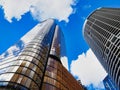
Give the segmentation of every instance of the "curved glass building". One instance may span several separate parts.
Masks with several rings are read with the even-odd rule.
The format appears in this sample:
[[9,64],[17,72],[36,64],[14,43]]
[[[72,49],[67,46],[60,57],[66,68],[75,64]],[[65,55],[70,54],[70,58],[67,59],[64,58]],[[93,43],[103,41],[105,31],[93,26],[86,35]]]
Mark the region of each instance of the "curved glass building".
[[117,89],[117,86],[120,90],[120,9],[116,8],[100,8],[93,12],[87,19],[84,26],[84,37],[87,42],[93,51],[96,56],[110,76],[114,82],[116,86]]
[[29,37],[24,39],[26,39],[26,41],[30,38],[32,38],[32,40],[26,44],[19,54],[17,56],[11,55],[4,59],[0,62],[0,90],[75,90],[80,89],[78,90],[83,90],[82,85],[80,85],[66,69],[62,64],[60,58],[63,56],[65,56],[65,48],[64,37],[62,32],[58,26],[54,22],[54,20],[50,19],[47,20],[37,26],[38,27],[36,31],[35,29],[34,31],[36,34],[34,35],[29,33]]

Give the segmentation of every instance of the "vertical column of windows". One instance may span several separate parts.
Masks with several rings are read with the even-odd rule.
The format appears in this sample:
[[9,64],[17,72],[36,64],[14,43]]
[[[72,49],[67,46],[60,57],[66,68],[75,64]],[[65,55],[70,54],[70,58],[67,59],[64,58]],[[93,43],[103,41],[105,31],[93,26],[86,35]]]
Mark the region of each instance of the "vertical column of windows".
[[62,65],[59,61],[53,58],[49,57],[47,66],[45,74],[44,83],[42,89],[43,90],[47,90],[49,87],[49,90],[54,90],[52,89],[57,90],[75,90],[77,89],[82,90],[82,85],[81,87],[78,83],[73,77]]

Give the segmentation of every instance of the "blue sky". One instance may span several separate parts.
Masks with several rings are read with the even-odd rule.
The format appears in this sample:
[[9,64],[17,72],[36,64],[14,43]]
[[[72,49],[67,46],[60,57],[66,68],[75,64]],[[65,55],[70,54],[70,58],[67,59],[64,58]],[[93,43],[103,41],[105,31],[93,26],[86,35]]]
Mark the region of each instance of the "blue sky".
[[[76,78],[81,79],[83,80],[83,84],[84,83],[87,85],[98,83],[99,82],[96,82],[94,83],[93,77],[90,77],[91,80],[88,80],[88,82],[84,82],[82,76],[86,74],[86,73],[81,75],[80,72],[83,72],[79,69],[75,69],[77,68],[85,68],[87,66],[82,66],[83,65],[88,65],[85,63],[88,62],[93,62],[91,61],[87,61],[86,59],[91,59],[93,60],[92,57],[90,58],[86,56],[93,56],[93,54],[88,54],[92,52],[91,51],[85,41],[83,37],[82,30],[84,22],[87,16],[96,9],[100,7],[120,7],[120,1],[118,0],[72,0],[65,0],[67,1],[61,0],[41,0],[40,3],[39,0],[26,0],[28,2],[25,2],[25,0],[9,0],[10,1],[5,0],[1,0],[0,3],[0,54],[1,54],[5,51],[12,45],[17,42],[20,38],[32,28],[36,25],[43,20],[44,20],[51,17],[57,19],[57,22],[60,26],[65,36],[66,44],[67,56],[68,58],[69,70]],[[78,60],[79,63],[81,58],[86,60],[86,62],[81,61],[81,63],[78,65],[78,67],[74,67],[76,64]],[[39,2],[39,4],[41,5],[36,5],[36,3],[34,2]],[[98,75],[101,73],[105,73],[102,71],[98,73]],[[94,85],[99,87],[102,85]],[[52,3],[53,5],[51,6],[50,4]],[[88,73],[92,73],[94,72],[90,72]],[[81,66],[81,67],[80,67],[79,66],[80,64]],[[15,4],[18,3],[20,4]],[[48,7],[50,6],[51,8]],[[105,75],[100,75],[103,76]],[[92,81],[93,79],[93,83]]]

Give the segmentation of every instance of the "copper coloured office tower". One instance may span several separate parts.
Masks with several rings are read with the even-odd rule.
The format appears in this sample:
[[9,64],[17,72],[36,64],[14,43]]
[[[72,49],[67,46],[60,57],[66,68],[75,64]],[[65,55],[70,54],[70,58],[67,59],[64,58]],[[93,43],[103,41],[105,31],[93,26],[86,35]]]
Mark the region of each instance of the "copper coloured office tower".
[[94,53],[97,57],[114,82],[117,88],[118,87],[120,89],[120,9],[116,8],[100,8],[93,12],[87,19],[84,26],[84,35],[85,39],[90,46]]
[[[62,64],[60,58],[65,56],[65,48],[64,37],[62,32],[58,26],[54,22],[54,20],[50,19],[49,19],[38,25],[31,31],[34,33],[28,33],[26,37],[21,39],[22,42],[26,41],[27,43],[21,45],[21,48],[23,45],[23,49],[21,50],[20,50],[17,47],[15,50],[14,49],[12,50],[16,53],[17,52],[17,55],[13,53],[12,55],[8,55],[7,58],[2,59],[0,63],[0,90],[83,90],[82,85],[79,84],[67,70]],[[33,39],[29,41],[28,39]],[[16,51],[15,51],[17,48],[18,50]]]

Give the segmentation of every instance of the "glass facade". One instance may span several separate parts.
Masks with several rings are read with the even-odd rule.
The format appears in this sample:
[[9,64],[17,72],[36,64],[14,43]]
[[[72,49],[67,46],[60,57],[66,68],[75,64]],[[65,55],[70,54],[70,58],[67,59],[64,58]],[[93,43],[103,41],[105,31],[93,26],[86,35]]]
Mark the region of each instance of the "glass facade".
[[46,70],[43,84],[42,90],[85,90],[82,88],[82,84],[81,86],[78,81],[75,80],[71,74],[67,71],[65,67],[62,66],[61,62],[54,57],[49,57]]
[[[80,88],[80,90],[82,90],[82,86],[79,84],[77,82],[72,76],[62,65],[60,61],[60,57],[65,54],[62,54],[62,48],[64,44],[65,43],[60,40],[62,36],[60,35],[63,35],[59,28],[54,22],[55,21],[50,19],[42,23],[46,23],[45,27],[41,28],[41,29],[35,36],[32,41],[28,43],[22,51],[17,57],[12,56],[1,62],[0,63],[0,90],[67,90],[70,88],[71,88],[70,90],[73,90],[76,86],[76,88]],[[71,84],[72,84],[71,87],[67,86]],[[74,82],[75,84],[71,83]]]
[[63,33],[61,30],[58,26],[57,24],[55,31],[52,43],[52,45],[51,49],[50,54],[54,55],[60,58],[64,56],[66,56],[66,52],[65,41]]
[[103,81],[103,83],[105,87],[106,90],[118,90],[115,86],[111,79],[111,77],[107,75]]
[[81,84],[73,78],[73,77],[66,69],[62,64],[60,60],[60,58],[66,55],[65,48],[65,42],[63,37],[64,37],[62,32],[58,26],[56,26],[56,28],[53,39],[51,48],[47,64],[45,73],[42,87],[42,90],[84,90]]
[[[16,59],[3,61],[0,65],[2,65],[2,67],[0,67],[0,86],[2,86],[2,89],[8,87],[6,88],[10,89],[10,90],[14,88],[16,90],[28,90],[26,89],[35,90],[39,90],[41,85],[42,80],[44,73],[48,58],[49,53],[51,46],[52,40],[54,35],[55,25],[53,22],[53,20],[51,20],[49,24],[47,23],[46,22],[46,26],[42,31],[41,29],[31,42],[27,45],[26,46],[19,56]],[[9,62],[6,62],[7,61]]]
[[120,18],[119,13],[120,15],[120,9],[114,8],[100,8],[102,9],[98,9],[91,14],[87,19],[85,23],[84,31],[84,35],[85,39],[90,46],[93,51],[103,66],[118,88],[120,89]]

